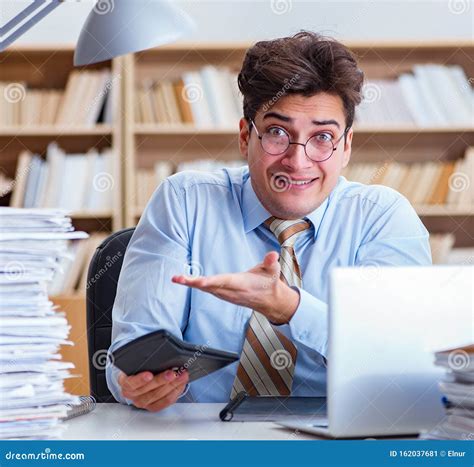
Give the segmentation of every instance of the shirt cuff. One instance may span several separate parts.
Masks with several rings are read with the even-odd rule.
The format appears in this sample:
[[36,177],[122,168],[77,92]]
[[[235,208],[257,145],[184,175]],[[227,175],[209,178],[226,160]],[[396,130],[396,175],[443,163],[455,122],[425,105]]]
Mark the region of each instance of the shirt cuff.
[[188,392],[190,387],[190,383],[187,383],[185,388],[181,395],[178,398],[178,400],[184,397]]
[[113,365],[109,366],[111,367],[106,368],[107,385],[114,398],[119,402],[123,404],[129,405],[133,405],[132,400],[123,397],[121,391],[120,386],[118,382],[118,378],[121,370]]
[[295,313],[289,322],[289,326],[293,339],[318,352],[326,362],[328,343],[328,305],[310,294],[301,288],[293,286],[292,288],[298,292],[300,296],[300,301]]

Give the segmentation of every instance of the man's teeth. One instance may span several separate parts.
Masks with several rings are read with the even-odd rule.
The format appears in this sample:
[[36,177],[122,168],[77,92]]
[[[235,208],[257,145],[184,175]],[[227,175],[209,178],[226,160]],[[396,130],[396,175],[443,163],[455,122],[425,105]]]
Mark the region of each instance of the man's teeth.
[[309,183],[313,180],[312,179],[310,180],[303,181],[289,180],[290,184],[297,185],[304,185]]

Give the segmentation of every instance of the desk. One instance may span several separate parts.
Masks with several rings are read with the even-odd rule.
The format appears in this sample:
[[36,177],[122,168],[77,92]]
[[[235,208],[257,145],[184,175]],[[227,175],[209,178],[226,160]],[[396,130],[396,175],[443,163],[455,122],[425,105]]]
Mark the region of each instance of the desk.
[[270,422],[221,422],[218,416],[225,404],[185,403],[178,403],[160,412],[154,413],[117,403],[109,404],[97,404],[94,411],[65,422],[66,428],[62,439],[71,440],[203,440],[209,439],[226,440],[288,440],[315,439],[313,435],[295,432],[280,427]]

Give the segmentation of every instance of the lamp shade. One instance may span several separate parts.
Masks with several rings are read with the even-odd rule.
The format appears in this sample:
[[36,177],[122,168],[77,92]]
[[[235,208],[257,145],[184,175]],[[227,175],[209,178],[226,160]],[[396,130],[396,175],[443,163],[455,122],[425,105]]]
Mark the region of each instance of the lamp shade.
[[194,23],[188,15],[167,0],[98,0],[86,20],[80,34],[74,56],[74,65],[78,66],[91,64],[111,59],[118,56],[143,50],[175,41],[183,35],[190,32],[194,29]]

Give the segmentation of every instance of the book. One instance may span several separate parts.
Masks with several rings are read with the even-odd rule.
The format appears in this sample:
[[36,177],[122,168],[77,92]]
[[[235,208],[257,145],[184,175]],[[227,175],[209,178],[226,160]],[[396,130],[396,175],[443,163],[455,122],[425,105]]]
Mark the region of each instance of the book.
[[471,127],[474,123],[474,91],[463,69],[457,65],[447,65],[435,63],[413,64],[412,69],[400,74],[396,79],[375,79],[367,81],[363,89],[363,99],[361,103],[356,109],[356,124],[360,126],[371,125],[386,127],[401,125],[411,126],[414,124],[418,128],[460,126]]
[[104,148],[100,154],[95,148],[85,153],[70,154],[61,149],[57,143],[51,142],[47,147],[45,157],[24,151],[19,155],[11,201],[11,207],[57,207],[71,211],[92,212],[112,210],[113,204],[113,190],[116,182],[114,168],[115,153],[110,149]]
[[188,101],[184,99],[183,95],[184,91],[184,83],[182,79],[180,79],[174,83],[174,89],[180,113],[181,122],[184,124],[194,124],[194,119],[191,107]]
[[18,157],[13,192],[10,202],[11,207],[21,207],[24,202],[26,187],[28,178],[28,174],[31,169],[31,165],[33,156],[31,152],[27,150],[23,150]]

